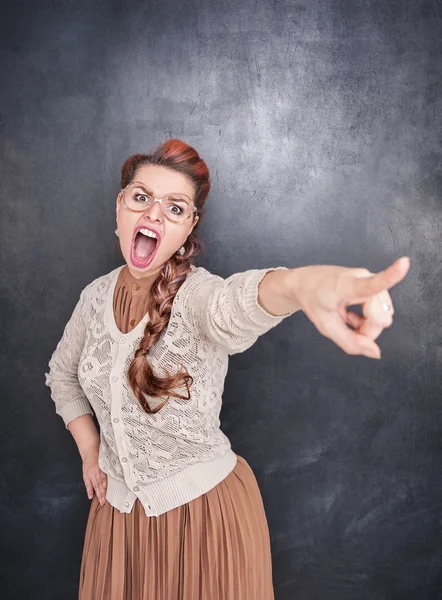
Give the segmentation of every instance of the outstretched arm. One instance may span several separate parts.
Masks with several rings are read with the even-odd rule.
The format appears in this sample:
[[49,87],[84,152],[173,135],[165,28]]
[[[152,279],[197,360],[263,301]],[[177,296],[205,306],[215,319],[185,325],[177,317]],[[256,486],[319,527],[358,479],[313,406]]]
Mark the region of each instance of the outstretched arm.
[[[287,302],[284,298],[277,300],[268,298],[275,292],[272,284],[267,291],[267,282],[264,289],[260,290],[260,281],[271,272],[285,273],[289,271],[285,266],[267,269],[254,269],[236,273],[225,279],[202,268],[188,277],[177,293],[177,301],[171,309],[177,312],[184,327],[188,327],[203,339],[209,340],[222,347],[230,354],[243,352],[255,343],[258,337],[277,325],[285,318],[299,310],[291,300],[291,309],[275,314]],[[264,308],[262,302],[271,303],[270,312]],[[257,298],[260,291],[262,301]]]

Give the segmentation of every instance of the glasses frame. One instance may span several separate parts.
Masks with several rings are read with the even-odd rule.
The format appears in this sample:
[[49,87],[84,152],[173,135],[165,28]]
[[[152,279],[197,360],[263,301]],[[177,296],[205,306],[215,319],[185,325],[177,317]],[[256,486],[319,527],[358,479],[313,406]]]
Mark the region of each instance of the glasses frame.
[[[127,206],[125,193],[128,187],[134,183],[129,183],[126,187],[120,190],[122,194],[123,198],[123,204],[129,211],[134,212],[145,212],[151,208],[155,202],[159,202],[161,206],[161,211],[164,217],[170,221],[177,224],[182,224],[186,222],[193,214],[193,213],[198,211],[197,207],[193,206],[191,212],[187,217],[180,221],[175,220],[170,218],[164,211],[162,202],[163,198],[174,193],[165,193],[162,197],[155,197],[152,192],[148,192],[153,198],[153,203],[147,208],[143,208],[136,210]],[[185,197],[189,199],[190,202],[192,202],[190,198],[185,194],[178,194]],[[139,186],[143,189],[147,192],[147,190],[141,186]]]

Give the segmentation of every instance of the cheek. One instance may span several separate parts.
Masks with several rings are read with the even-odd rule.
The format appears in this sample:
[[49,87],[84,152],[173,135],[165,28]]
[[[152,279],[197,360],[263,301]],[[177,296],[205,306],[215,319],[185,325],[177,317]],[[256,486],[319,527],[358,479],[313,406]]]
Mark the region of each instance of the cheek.
[[117,219],[118,226],[119,238],[120,244],[122,248],[130,250],[132,239],[133,232],[135,225],[131,220],[122,218]]
[[169,246],[175,248],[179,248],[183,244],[184,244],[190,233],[189,227],[183,227],[180,229],[175,229],[169,239]]

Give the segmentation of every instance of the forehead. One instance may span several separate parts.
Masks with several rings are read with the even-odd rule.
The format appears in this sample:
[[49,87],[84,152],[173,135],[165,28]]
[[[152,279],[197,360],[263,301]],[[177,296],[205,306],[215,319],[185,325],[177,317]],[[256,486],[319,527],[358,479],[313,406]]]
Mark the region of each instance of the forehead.
[[181,193],[185,194],[194,200],[195,188],[193,182],[189,180],[186,176],[172,169],[166,167],[155,165],[144,165],[138,169],[132,180],[143,184],[157,196],[161,196],[170,192]]

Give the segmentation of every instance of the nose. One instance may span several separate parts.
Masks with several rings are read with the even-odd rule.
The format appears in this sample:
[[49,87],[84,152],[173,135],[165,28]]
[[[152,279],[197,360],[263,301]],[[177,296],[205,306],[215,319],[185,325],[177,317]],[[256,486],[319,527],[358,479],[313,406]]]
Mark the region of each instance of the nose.
[[155,198],[151,206],[144,211],[143,215],[145,218],[148,214],[151,219],[159,221],[162,221],[163,218],[161,202]]

